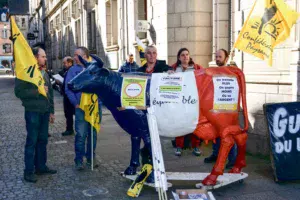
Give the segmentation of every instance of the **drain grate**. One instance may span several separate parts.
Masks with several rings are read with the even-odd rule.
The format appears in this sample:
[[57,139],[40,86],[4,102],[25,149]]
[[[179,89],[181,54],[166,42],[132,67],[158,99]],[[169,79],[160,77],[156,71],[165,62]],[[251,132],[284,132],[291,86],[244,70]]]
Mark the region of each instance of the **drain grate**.
[[108,192],[109,191],[105,188],[92,188],[90,189],[84,190],[82,191],[85,196],[90,197],[96,196],[99,195],[107,194]]

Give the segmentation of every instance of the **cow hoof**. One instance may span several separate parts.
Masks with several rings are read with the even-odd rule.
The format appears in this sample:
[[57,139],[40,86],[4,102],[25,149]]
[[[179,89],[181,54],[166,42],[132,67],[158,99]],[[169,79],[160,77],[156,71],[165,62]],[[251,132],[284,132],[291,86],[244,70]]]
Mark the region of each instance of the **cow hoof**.
[[207,186],[216,185],[217,180],[218,176],[219,175],[211,175],[211,174],[207,176],[202,182],[202,184]]
[[237,174],[241,173],[242,169],[243,168],[235,167],[235,166],[227,173],[232,173]]
[[125,175],[135,175],[136,173],[136,171],[137,167],[131,166],[129,166],[124,172]]

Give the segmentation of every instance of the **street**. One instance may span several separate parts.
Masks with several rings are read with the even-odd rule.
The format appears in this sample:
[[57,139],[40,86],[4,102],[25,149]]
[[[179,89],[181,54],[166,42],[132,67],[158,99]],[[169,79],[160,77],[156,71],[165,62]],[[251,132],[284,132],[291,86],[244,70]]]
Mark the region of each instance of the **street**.
[[[74,167],[74,136],[68,136],[64,137],[60,135],[65,129],[65,120],[63,110],[62,97],[55,90],[55,112],[56,120],[54,124],[50,126],[49,131],[51,135],[47,148],[48,152],[48,159],[47,163],[50,168],[57,169],[58,173],[54,175],[39,176],[37,184],[29,183],[24,181],[23,177],[24,161],[24,149],[26,134],[24,115],[24,109],[21,104],[21,101],[14,96],[14,78],[7,76],[0,76],[0,153],[0,199],[41,199],[45,200],[72,199],[92,199],[115,200],[130,199],[126,193],[131,183],[130,181],[120,176],[120,172],[124,171],[128,165],[130,160],[130,136],[120,128],[108,110],[104,109],[103,119],[100,132],[98,135],[96,156],[99,167],[93,171],[86,169],[83,171],[76,171]],[[270,159],[247,155],[247,166],[244,171],[250,175],[242,184],[237,183],[212,191],[217,200],[249,200],[256,199],[269,200],[299,199],[300,195],[300,186],[299,182],[276,184],[273,179],[273,171],[270,165]],[[182,157],[175,157],[170,138],[162,138],[162,146],[166,169],[167,171],[180,172],[209,172],[212,168],[213,164],[204,164],[203,159],[211,154],[211,145],[206,146],[202,145],[203,154],[199,157],[192,156],[192,150],[184,150]],[[145,200],[159,199],[155,189],[145,185],[138,199]],[[197,182],[172,181],[173,187],[169,189],[168,194],[170,200],[172,190],[185,188],[194,189]]]

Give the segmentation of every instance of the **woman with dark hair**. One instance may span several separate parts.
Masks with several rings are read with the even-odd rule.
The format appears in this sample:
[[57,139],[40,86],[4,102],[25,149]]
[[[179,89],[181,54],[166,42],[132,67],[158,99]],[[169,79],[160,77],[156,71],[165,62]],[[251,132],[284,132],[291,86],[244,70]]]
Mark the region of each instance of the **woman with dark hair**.
[[186,48],[181,48],[178,52],[177,57],[177,61],[176,63],[172,65],[172,67],[176,73],[177,72],[193,71],[195,70],[202,69],[203,67],[199,65],[194,63],[194,62],[190,56],[189,54],[189,50]]
[[[181,48],[178,52],[177,57],[177,61],[175,64],[171,65],[175,72],[184,72],[198,70],[203,68],[203,67],[197,64],[195,64],[189,54],[189,50],[186,48]],[[190,138],[191,142],[191,145],[193,149],[193,154],[196,156],[200,156],[201,152],[198,147],[200,144],[200,140],[193,134],[189,134],[189,135],[178,137],[175,138],[176,148],[175,155],[180,157],[182,153],[182,149],[184,148],[185,139],[186,139]]]

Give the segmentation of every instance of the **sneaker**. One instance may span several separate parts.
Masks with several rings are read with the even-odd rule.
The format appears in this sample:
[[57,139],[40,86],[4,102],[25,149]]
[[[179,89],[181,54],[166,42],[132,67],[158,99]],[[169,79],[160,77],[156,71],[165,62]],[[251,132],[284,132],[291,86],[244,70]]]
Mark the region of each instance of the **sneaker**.
[[194,148],[192,153],[196,156],[200,156],[202,152],[199,150],[200,149],[196,147]]
[[76,170],[80,171],[84,169],[83,163],[80,161],[75,161],[75,166]]
[[57,170],[50,169],[47,167],[43,170],[37,170],[36,169],[35,174],[40,175],[55,174],[57,173]]
[[135,166],[128,166],[124,172],[124,175],[135,175],[137,170],[137,167]]
[[[87,158],[86,165],[90,170],[92,165],[91,162],[91,161],[92,160],[88,159]],[[95,168],[99,167],[99,166],[96,161],[96,159],[93,159],[93,168]]]
[[217,158],[217,156],[216,156],[212,154],[212,155],[204,159],[204,163],[211,163],[216,162]]
[[33,173],[24,173],[24,180],[28,182],[36,183],[37,182],[37,178],[35,174]]
[[67,136],[75,134],[74,133],[73,129],[72,131],[68,130],[67,130],[61,134],[63,135],[61,136]]
[[175,152],[176,157],[177,156],[181,156],[182,154],[182,148],[177,148]]

